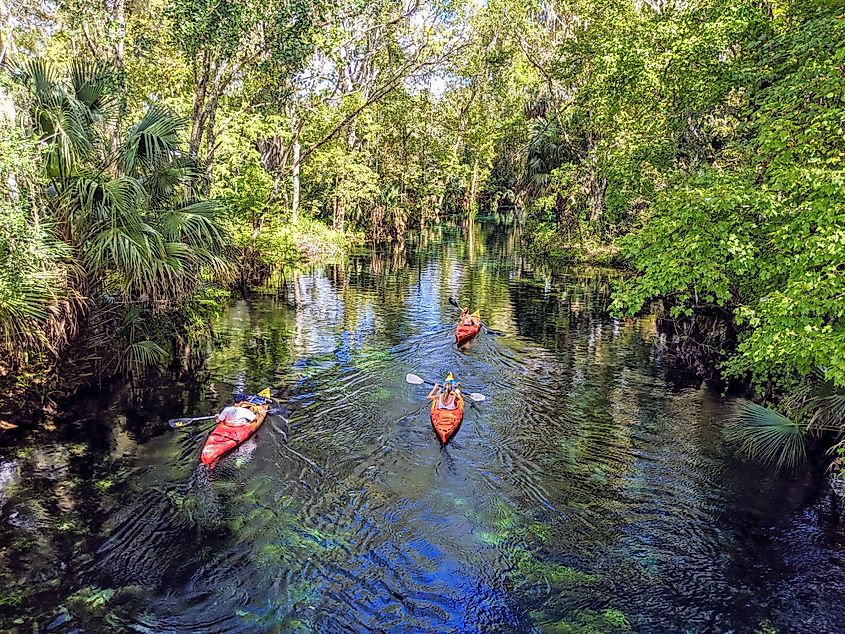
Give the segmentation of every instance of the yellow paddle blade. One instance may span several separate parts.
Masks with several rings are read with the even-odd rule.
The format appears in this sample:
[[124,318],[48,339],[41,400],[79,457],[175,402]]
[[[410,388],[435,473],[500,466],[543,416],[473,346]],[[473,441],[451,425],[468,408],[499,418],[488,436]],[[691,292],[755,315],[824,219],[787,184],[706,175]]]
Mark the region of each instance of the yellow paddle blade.
[[271,395],[270,388],[268,387],[258,393],[258,396],[266,398],[270,398]]

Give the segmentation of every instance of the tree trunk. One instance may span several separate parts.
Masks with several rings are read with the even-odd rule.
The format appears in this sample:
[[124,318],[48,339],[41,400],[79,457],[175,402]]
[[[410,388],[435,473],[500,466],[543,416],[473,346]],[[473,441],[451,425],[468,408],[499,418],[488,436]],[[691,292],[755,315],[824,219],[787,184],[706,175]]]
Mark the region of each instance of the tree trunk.
[[217,97],[213,96],[212,103],[207,120],[206,143],[205,170],[203,186],[203,197],[210,197],[213,172],[214,157],[216,150],[216,140],[215,125],[217,102]]
[[[120,155],[122,121],[125,115],[127,107],[127,86],[125,66],[126,12],[126,0],[115,0],[111,8],[111,16],[113,20],[113,28],[107,28],[104,35],[109,39],[113,38],[113,44],[111,48],[112,63],[116,72],[118,84],[117,117],[108,123],[108,137],[110,148],[110,155],[115,159]],[[105,12],[109,13],[109,5],[104,3]],[[113,166],[112,173],[116,173],[117,167]],[[106,47],[106,56],[110,55]]]
[[0,66],[5,65],[12,55],[13,43],[13,29],[10,10],[6,0],[0,0]]
[[192,121],[191,134],[189,144],[191,154],[195,156],[199,156],[199,149],[204,129],[204,113],[210,73],[210,55],[206,50],[203,54],[199,69],[194,64],[194,81],[196,85],[194,96],[192,111]]
[[591,166],[588,184],[588,200],[589,222],[590,226],[595,228],[603,221],[606,208],[606,201],[607,179],[599,175],[595,166]]
[[478,172],[479,170],[478,159],[476,158],[473,165],[473,171],[469,195],[468,205],[468,209],[470,212],[474,212],[476,208],[476,201],[478,181]]
[[333,211],[333,228],[337,231],[343,231],[344,227],[344,207],[337,196],[332,197]]
[[294,129],[293,146],[293,168],[292,177],[293,181],[292,188],[292,221],[295,225],[298,221],[300,198],[300,154],[301,148],[299,140],[298,132]]

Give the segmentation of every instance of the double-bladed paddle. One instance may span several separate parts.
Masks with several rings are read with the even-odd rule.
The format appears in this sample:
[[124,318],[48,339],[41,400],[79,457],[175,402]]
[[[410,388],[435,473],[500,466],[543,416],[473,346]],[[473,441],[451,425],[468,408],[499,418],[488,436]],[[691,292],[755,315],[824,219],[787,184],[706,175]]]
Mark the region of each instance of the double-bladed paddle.
[[[172,429],[178,429],[197,421],[206,420],[210,420],[216,418],[219,414],[212,414],[212,415],[190,418],[182,418],[170,419],[168,423]],[[281,408],[274,408],[267,411],[268,416],[281,413],[284,410]]]
[[217,417],[217,414],[212,414],[212,415],[190,418],[180,418],[170,419],[168,423],[172,429],[177,429],[190,424],[197,421],[202,420],[209,420]]
[[[425,380],[414,374],[406,374],[406,380],[409,384],[420,385],[425,384],[434,385],[434,382]],[[464,395],[471,399],[472,401],[479,402],[486,400],[486,396],[480,393],[474,392],[464,394],[462,391],[462,395]]]
[[[505,333],[492,329],[485,323],[479,318],[479,323],[485,330],[489,334],[495,336],[504,336]],[[460,305],[457,302],[451,295],[448,299],[448,303],[456,308],[461,309]]]

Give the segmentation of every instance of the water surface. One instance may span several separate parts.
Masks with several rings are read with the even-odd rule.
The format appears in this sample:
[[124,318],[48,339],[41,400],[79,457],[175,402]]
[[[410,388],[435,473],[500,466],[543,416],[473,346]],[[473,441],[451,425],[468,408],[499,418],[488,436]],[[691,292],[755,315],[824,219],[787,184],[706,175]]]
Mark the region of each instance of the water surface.
[[[407,250],[356,256],[341,264],[317,267],[270,281],[265,293],[235,301],[213,326],[214,340],[193,343],[182,364],[157,382],[114,385],[80,397],[50,430],[0,450],[0,615],[4,631],[126,632],[662,632],[845,631],[845,534],[834,495],[802,476],[785,478],[737,461],[724,446],[719,430],[727,405],[705,388],[678,386],[651,317],[619,321],[606,314],[614,271],[547,266],[517,252],[518,234],[507,226],[479,222],[460,227],[427,228]],[[171,431],[167,418],[216,412],[239,390],[258,390],[268,385],[281,390],[283,411],[269,418],[253,439],[210,471],[196,467],[208,424]],[[441,448],[429,424],[424,388],[405,383],[406,372],[438,380],[450,371],[488,400],[467,409],[464,424],[450,444]],[[454,347],[452,295],[475,308],[501,336],[482,335],[461,352]]]

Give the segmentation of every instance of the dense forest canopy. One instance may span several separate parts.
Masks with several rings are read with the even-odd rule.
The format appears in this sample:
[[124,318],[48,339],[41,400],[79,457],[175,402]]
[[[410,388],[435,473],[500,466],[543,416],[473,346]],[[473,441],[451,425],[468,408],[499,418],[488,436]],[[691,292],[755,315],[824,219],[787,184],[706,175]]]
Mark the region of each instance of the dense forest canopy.
[[93,348],[116,347],[120,353],[100,371],[143,366],[166,358],[166,345],[232,282],[253,283],[271,267],[310,254],[337,253],[354,240],[403,243],[407,230],[449,215],[505,209],[524,225],[536,251],[617,259],[633,271],[616,292],[613,310],[631,315],[658,298],[671,317],[718,314],[735,333],[735,346],[719,352],[724,375],[751,380],[762,394],[837,389],[845,385],[845,176],[845,15],[834,0],[491,0],[487,2],[403,0],[325,2],[321,0],[73,0],[50,2],[1,0],[2,148],[0,319],[9,373],[59,353],[83,330],[99,334]]

